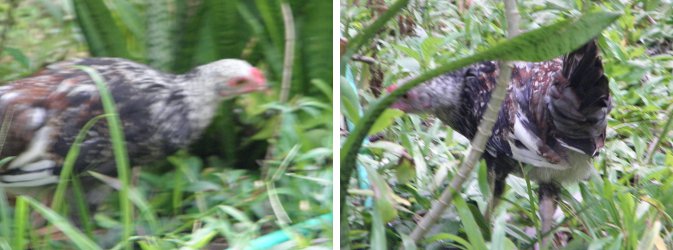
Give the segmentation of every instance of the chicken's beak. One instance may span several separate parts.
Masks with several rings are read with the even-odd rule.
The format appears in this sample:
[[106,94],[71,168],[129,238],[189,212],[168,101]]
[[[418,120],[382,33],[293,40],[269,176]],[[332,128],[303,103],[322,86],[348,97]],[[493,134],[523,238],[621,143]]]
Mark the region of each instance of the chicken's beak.
[[238,95],[256,92],[268,91],[268,86],[264,75],[259,69],[252,67],[249,76],[242,78],[237,78],[232,80],[228,85],[231,88],[221,91],[220,94],[221,96],[225,96]]
[[[396,109],[407,112],[405,111],[408,109],[408,105],[407,105],[402,101],[398,99],[398,100],[391,104],[389,108],[394,109]],[[398,85],[396,84],[392,84],[386,88],[386,92],[390,94],[391,93],[398,88]]]
[[262,91],[267,90],[268,88],[266,79],[263,73],[258,69],[253,67],[251,70],[251,80],[250,78],[251,83],[249,87],[249,92]]

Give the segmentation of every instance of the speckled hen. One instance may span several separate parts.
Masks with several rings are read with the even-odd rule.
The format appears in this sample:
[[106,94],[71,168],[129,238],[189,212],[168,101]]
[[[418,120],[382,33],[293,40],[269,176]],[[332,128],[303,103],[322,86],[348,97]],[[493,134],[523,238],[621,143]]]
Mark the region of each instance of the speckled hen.
[[[98,89],[88,74],[75,66],[86,66],[97,70],[104,79],[114,99],[122,123],[131,164],[137,165],[155,161],[185,147],[199,136],[211,121],[220,102],[232,96],[265,89],[265,78],[259,70],[242,60],[226,59],[200,66],[185,74],[177,75],[161,72],[144,65],[118,58],[89,58],[63,62],[51,65],[34,76],[12,82],[0,88],[0,159],[13,157],[11,161],[0,167],[0,186],[13,190],[56,183],[65,157],[82,127],[93,118],[104,113]],[[112,174],[116,171],[107,124],[103,119],[98,121],[88,133],[81,145],[81,151],[75,165],[75,172],[91,170],[105,174]]]
[[[494,178],[494,198],[502,194],[507,174],[520,172],[519,162],[533,166],[526,175],[540,184],[541,213],[543,221],[543,233],[551,229],[551,217],[555,208],[559,184],[587,179],[594,169],[590,161],[604,145],[608,113],[611,109],[611,101],[608,84],[596,44],[592,41],[562,58],[539,63],[515,62],[512,71],[511,82],[483,156]],[[499,69],[495,62],[482,62],[435,78],[411,90],[391,106],[412,113],[431,113],[463,135],[471,139],[475,136],[477,128],[494,88]],[[393,85],[388,90],[392,91],[397,86]]]

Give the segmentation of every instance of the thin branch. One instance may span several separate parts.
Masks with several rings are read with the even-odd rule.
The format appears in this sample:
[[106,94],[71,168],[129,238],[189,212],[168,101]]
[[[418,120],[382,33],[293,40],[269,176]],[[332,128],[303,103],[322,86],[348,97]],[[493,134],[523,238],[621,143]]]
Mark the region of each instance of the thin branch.
[[292,71],[294,58],[295,36],[296,36],[294,22],[290,6],[288,2],[285,1],[281,3],[281,8],[285,29],[285,47],[284,56],[283,71],[280,97],[279,99],[281,103],[285,103],[288,100],[291,87]]
[[[292,70],[294,57],[295,31],[294,22],[291,9],[289,4],[286,0],[281,3],[281,9],[285,27],[285,46],[284,57],[283,72],[280,92],[279,101],[281,103],[285,103],[288,101],[291,88]],[[273,157],[275,153],[274,147],[275,143],[271,142],[268,146],[264,159],[262,163],[264,176],[269,169],[268,164]],[[281,128],[277,128],[272,137],[277,140]]]
[[668,119],[664,126],[662,131],[660,135],[656,137],[656,140],[651,145],[648,150],[647,155],[645,159],[645,163],[650,163],[655,152],[661,142],[662,138],[667,138],[667,134],[669,133],[671,129],[671,125],[673,124],[673,107],[672,105],[669,109],[668,115]]
[[[462,186],[480,159],[482,154],[485,150],[486,143],[490,137],[502,103],[511,79],[511,71],[512,65],[508,62],[504,61],[499,63],[500,72],[498,76],[497,83],[492,93],[487,108],[477,129],[477,132],[471,143],[471,148],[466,158],[462,163],[451,184],[442,193],[439,199],[434,202],[430,210],[421,220],[411,234],[410,237],[414,242],[418,242],[439,219],[440,216],[451,203],[456,193]],[[505,0],[506,10],[506,14],[508,25],[508,38],[512,38],[519,33],[518,28],[518,14],[514,0]]]
[[505,14],[506,16],[508,29],[507,30],[507,37],[511,39],[512,38],[520,34],[520,28],[519,30],[520,20],[520,14],[518,11],[517,4],[516,6],[516,1],[512,0],[506,0],[504,1],[505,7]]

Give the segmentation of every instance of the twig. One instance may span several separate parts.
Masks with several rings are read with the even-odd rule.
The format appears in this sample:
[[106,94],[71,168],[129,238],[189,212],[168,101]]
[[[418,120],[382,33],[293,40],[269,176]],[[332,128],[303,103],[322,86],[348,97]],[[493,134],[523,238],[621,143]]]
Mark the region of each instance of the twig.
[[294,56],[295,36],[295,31],[294,22],[291,9],[289,4],[285,1],[281,3],[281,10],[283,15],[283,19],[285,28],[285,48],[284,55],[283,72],[280,97],[280,102],[283,103],[287,102],[291,86],[292,72]]
[[506,16],[508,29],[507,30],[507,37],[511,39],[512,38],[520,34],[520,28],[519,30],[520,20],[520,14],[517,9],[516,2],[512,0],[506,0],[504,1],[505,7],[505,14]]
[[655,152],[662,139],[662,138],[666,138],[667,134],[669,133],[671,129],[671,125],[673,124],[673,107],[672,105],[669,109],[668,115],[668,119],[660,135],[656,137],[656,139],[652,145],[648,148],[647,156],[645,159],[645,163],[650,163]]
[[[452,201],[457,191],[461,189],[462,185],[473,170],[476,164],[485,150],[485,146],[492,133],[493,128],[511,78],[511,63],[504,61],[499,63],[500,72],[497,81],[486,110],[479,125],[475,136],[471,143],[471,148],[466,158],[461,165],[452,182],[442,193],[439,199],[434,202],[430,210],[421,220],[411,234],[410,237],[414,242],[418,242],[439,219],[440,216]],[[513,37],[519,33],[518,28],[518,17],[513,17],[514,15],[518,16],[515,4],[513,0],[505,0],[507,22],[508,24],[508,38]]]
[[[281,8],[283,16],[285,28],[285,45],[283,71],[279,102],[284,104],[288,100],[291,87],[291,82],[294,52],[295,34],[294,23],[291,10],[289,4],[285,1],[281,3]],[[266,166],[269,161],[274,155],[274,143],[270,143],[267,149],[262,166]],[[277,138],[280,130],[276,129],[271,138]]]

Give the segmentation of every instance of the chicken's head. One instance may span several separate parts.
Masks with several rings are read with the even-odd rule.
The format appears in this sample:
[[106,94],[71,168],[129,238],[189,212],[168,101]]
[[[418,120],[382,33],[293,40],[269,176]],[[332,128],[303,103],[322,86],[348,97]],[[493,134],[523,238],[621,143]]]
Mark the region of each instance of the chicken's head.
[[266,80],[264,74],[258,69],[252,66],[245,61],[236,59],[224,59],[209,64],[198,67],[200,73],[206,76],[210,84],[214,84],[214,88],[219,96],[224,98],[228,98],[239,95],[252,92],[267,90]]
[[[435,113],[440,110],[446,111],[456,109],[460,103],[460,97],[464,84],[464,78],[462,74],[454,73],[449,73],[432,79],[413,88],[401,96],[396,102],[391,105],[391,108],[398,109],[408,113]],[[386,89],[389,94],[399,87],[407,83],[410,77],[390,86]]]

